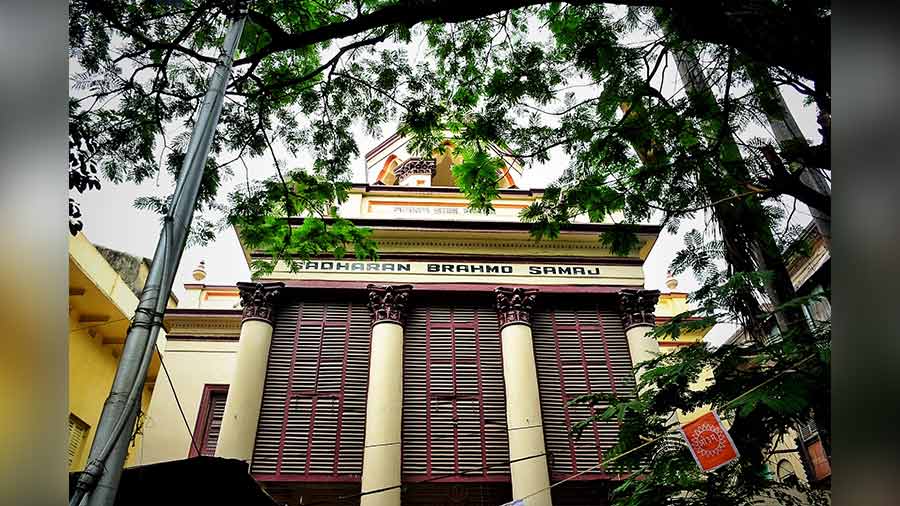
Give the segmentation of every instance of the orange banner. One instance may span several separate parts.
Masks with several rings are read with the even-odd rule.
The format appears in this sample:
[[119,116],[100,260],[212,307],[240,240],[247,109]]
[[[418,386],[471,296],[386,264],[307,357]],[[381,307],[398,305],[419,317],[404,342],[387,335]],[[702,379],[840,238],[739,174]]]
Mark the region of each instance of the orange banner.
[[723,426],[717,414],[710,412],[681,427],[682,434],[689,447],[694,458],[700,468],[705,472],[714,470],[731,462],[739,457],[737,449],[727,431]]

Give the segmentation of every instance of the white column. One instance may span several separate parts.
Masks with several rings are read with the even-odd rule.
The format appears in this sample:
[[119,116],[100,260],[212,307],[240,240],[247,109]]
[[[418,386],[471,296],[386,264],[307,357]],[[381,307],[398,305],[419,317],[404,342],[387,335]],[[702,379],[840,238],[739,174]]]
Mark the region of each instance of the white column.
[[[660,295],[659,290],[624,289],[619,292],[619,308],[622,315],[626,337],[633,366],[656,357],[660,352],[659,344],[655,338],[647,335],[655,325],[655,318],[654,311]],[[636,382],[640,382],[643,371],[636,371],[635,376]]]
[[262,284],[258,283],[238,283],[243,307],[243,316],[235,372],[229,388],[219,437],[216,447],[216,456],[243,460],[248,462],[252,459],[266,373],[268,357],[273,331],[274,304],[284,284],[280,283]]
[[552,505],[549,487],[549,471],[543,434],[540,400],[531,326],[531,315],[536,297],[537,290],[497,288],[497,311],[500,328],[503,361],[510,467],[512,481],[513,499],[527,498],[525,503],[530,506],[548,506]]
[[[657,290],[624,289],[619,292],[619,308],[622,315],[629,351],[633,366],[637,366],[640,363],[657,357],[660,353],[659,343],[656,338],[648,335],[655,325],[655,307],[661,293]],[[672,411],[665,424],[672,426],[680,422],[680,411]],[[639,383],[645,370],[635,370],[635,382]],[[647,386],[640,393],[646,392],[653,387]]]
[[372,316],[372,331],[369,378],[366,411],[366,420],[361,492],[365,493],[385,489],[389,490],[362,495],[360,504],[364,506],[399,506],[401,502],[401,445],[403,353],[403,324],[405,319],[410,285],[380,287],[369,284],[369,305]]

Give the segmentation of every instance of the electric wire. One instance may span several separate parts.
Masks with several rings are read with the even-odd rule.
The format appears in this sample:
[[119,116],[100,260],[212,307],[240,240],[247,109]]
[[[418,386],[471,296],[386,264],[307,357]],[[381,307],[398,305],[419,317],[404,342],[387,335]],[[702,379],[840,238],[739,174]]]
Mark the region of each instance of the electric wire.
[[191,440],[191,443],[198,456],[201,455],[201,451],[197,443],[192,430],[191,430],[184,411],[181,404],[171,376],[168,371],[161,352],[156,345],[156,351],[165,375],[172,391],[175,401]]
[[[150,310],[140,306],[136,309],[127,333],[134,327],[140,327],[147,328],[149,333],[138,368],[135,372],[135,376],[131,380],[131,387],[123,408],[115,422],[109,438],[102,447],[96,458],[91,459],[83,474],[84,479],[80,481],[70,501],[70,506],[79,506],[86,500],[104,473],[106,461],[122,435],[126,425],[137,405],[137,400],[142,392],[143,386],[156,343],[156,337],[154,333],[162,324],[164,313],[157,311],[161,305],[164,310],[168,297],[166,292],[164,300],[160,301],[164,295],[161,287],[145,286],[144,291],[148,296],[156,289],[154,309]],[[165,285],[167,271],[166,266],[171,249],[171,242],[170,235],[173,222],[171,215],[167,215],[161,232],[163,245],[162,257],[163,261],[160,282]],[[145,323],[137,320],[138,313],[149,315],[149,322]]]
[[[411,489],[421,484],[473,473],[518,462],[546,456],[546,452],[540,454],[509,460],[505,462],[438,476],[416,482],[396,485],[345,496],[339,496],[333,499],[326,500],[310,503],[305,506],[318,506],[328,504],[339,504],[348,500],[400,488]],[[640,450],[662,439],[680,431],[680,427],[672,428],[649,440],[624,452],[604,460],[589,468],[566,477],[548,486],[524,496],[502,504],[504,506],[519,501],[523,501],[528,498],[558,486]],[[721,409],[727,408],[742,398],[772,382],[815,357],[815,355],[811,355],[794,364],[788,369],[783,371],[747,390],[723,404]]]
[[[162,233],[165,237],[162,251],[163,263],[159,286],[144,287],[149,296],[151,289],[156,288],[155,306],[153,312],[146,308],[138,307],[136,313],[150,314],[150,321],[146,323],[133,320],[128,330],[136,326],[146,328],[151,335],[144,350],[139,367],[132,379],[132,387],[124,407],[116,421],[112,432],[96,458],[92,460],[86,472],[86,482],[81,483],[70,502],[70,506],[78,506],[88,495],[90,490],[97,485],[91,478],[98,479],[102,476],[106,460],[120,438],[135,403],[135,391],[140,393],[144,382],[138,380],[144,378],[152,356],[156,343],[154,332],[161,326],[168,294],[163,294],[162,286],[167,284],[168,275],[175,274],[166,272],[167,260],[172,253],[171,240],[175,219],[174,212],[185,192],[183,183],[187,175],[186,169],[179,179],[173,201],[165,216]],[[220,63],[227,61],[229,66],[233,58],[234,47],[223,48]],[[197,154],[196,151],[189,148],[191,165]],[[189,226],[185,225],[185,234],[189,233]],[[231,44],[236,47],[237,39]],[[212,122],[210,117],[205,121]]]
[[[664,438],[680,431],[680,425],[673,430],[672,428],[655,437],[645,442],[622,453],[600,462],[592,467],[566,477],[561,480],[541,489],[520,498],[518,498],[499,506],[504,506],[517,501],[522,501],[548,490],[596,469],[609,464],[629,454],[633,453],[654,443]],[[772,377],[749,389],[722,405],[720,409],[724,409],[744,397],[777,379],[816,356],[813,354],[799,361],[788,369],[780,372]]]
[[133,318],[122,317],[124,318],[120,318],[113,320],[107,321],[103,323],[74,328],[69,331],[70,334],[79,331],[83,330],[87,330],[111,324],[124,321],[130,320]]
[[479,467],[465,470],[459,472],[443,474],[415,482],[409,483],[405,483],[345,496],[339,496],[333,499],[318,501],[304,505],[305,506],[318,506],[328,504],[339,504],[346,501],[369,495],[388,491],[404,487],[407,491],[422,484],[484,471],[490,469],[509,465],[510,464],[546,456],[546,452],[537,454]]
[[[545,456],[546,452],[536,455],[510,460],[476,468],[464,470],[457,473],[451,473],[437,476],[416,482],[403,484],[365,492],[348,496],[339,496],[338,498],[314,502],[303,506],[309,506],[327,504],[335,504],[366,495],[392,490],[396,488],[405,487],[408,489],[417,486],[421,483],[426,483],[487,470],[508,465],[517,462]],[[430,441],[437,441],[455,437],[465,436],[480,433],[484,430],[479,428],[456,434],[457,435],[450,434],[442,436],[432,437]],[[384,443],[377,445],[370,445],[369,447],[403,444],[398,441],[396,442]],[[503,428],[507,428],[506,424],[495,424],[491,424]],[[520,427],[507,430],[515,430],[527,427]]]
[[[138,367],[131,381],[131,387],[123,409],[119,414],[108,439],[87,466],[70,501],[70,506],[80,505],[89,495],[103,474],[106,461],[120,439],[136,405],[136,398],[142,391],[145,377],[156,346],[156,336],[163,319],[168,293],[163,293],[162,287],[167,284],[166,262],[164,260],[159,286],[144,287],[144,294],[150,295],[152,289],[156,288],[155,304],[153,310],[138,306],[128,330],[129,334],[134,327],[146,328],[149,333]],[[176,193],[173,197],[173,204],[166,214],[162,231],[165,236],[162,256],[167,261],[171,252],[171,235],[174,222],[174,210],[184,193],[183,184],[176,184]],[[230,71],[230,65],[238,42],[236,36],[229,47],[223,48],[220,64],[227,62]],[[144,323],[137,319],[140,313],[149,315],[149,322]],[[238,34],[243,24],[243,18],[233,22],[231,30],[239,23]],[[183,183],[188,173],[184,170],[178,182]],[[185,225],[185,233],[189,232],[189,225]],[[196,155],[195,151],[191,156],[192,162]],[[213,122],[212,118],[208,118],[207,122]]]

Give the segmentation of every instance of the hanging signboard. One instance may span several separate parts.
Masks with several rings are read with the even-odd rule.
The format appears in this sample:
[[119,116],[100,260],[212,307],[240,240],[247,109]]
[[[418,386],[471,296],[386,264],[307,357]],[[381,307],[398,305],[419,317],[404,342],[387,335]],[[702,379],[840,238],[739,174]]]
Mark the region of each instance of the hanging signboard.
[[705,472],[712,471],[733,461],[739,457],[739,453],[733,441],[716,413],[710,412],[681,427],[681,432],[690,449],[693,456],[699,467]]

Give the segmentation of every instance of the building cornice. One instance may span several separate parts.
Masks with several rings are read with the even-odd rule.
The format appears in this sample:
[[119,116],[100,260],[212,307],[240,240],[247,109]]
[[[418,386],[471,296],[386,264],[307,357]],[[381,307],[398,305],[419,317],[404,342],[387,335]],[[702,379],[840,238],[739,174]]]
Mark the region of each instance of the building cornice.
[[241,326],[241,310],[215,310],[203,309],[199,310],[183,309],[181,310],[167,310],[165,317],[165,323],[168,334],[176,335],[183,338],[187,336],[239,336]]
[[[628,286],[616,285],[570,285],[564,284],[556,285],[516,284],[517,287],[529,289],[539,289],[542,295],[614,295]],[[498,286],[507,286],[494,280],[480,283],[472,282],[448,283],[431,283],[425,282],[412,284],[416,293],[439,294],[449,292],[480,293],[493,293]],[[287,289],[296,290],[345,290],[350,292],[366,291],[371,282],[361,281],[326,280],[302,280],[286,278],[277,279],[284,283]]]
[[[353,223],[358,226],[388,230],[392,229],[403,230],[448,230],[502,232],[530,232],[533,224],[516,221],[473,221],[451,220],[430,220],[383,218],[352,218]],[[560,230],[564,232],[600,233],[613,231],[617,227],[613,224],[599,223],[573,223],[560,226]],[[649,234],[658,235],[662,229],[661,225],[640,224],[631,226],[637,234]],[[303,224],[304,218],[300,217],[293,217],[288,220],[293,224]],[[330,222],[335,220],[327,217],[324,221]],[[555,241],[545,241],[550,243]]]
[[[358,226],[373,229],[372,239],[378,244],[379,253],[414,260],[414,256],[402,257],[406,252],[415,255],[458,254],[482,256],[486,259],[496,254],[498,259],[507,260],[514,256],[533,258],[536,262],[566,262],[563,257],[570,256],[581,259],[588,264],[588,258],[594,258],[593,263],[640,265],[647,257],[655,244],[661,228],[655,225],[639,225],[636,231],[641,242],[640,248],[626,256],[616,256],[598,240],[598,234],[614,229],[612,224],[573,224],[562,228],[559,238],[553,240],[535,241],[530,234],[530,224],[517,222],[475,222],[362,218],[352,220]],[[266,252],[255,250],[249,251],[241,245],[249,266],[255,258],[269,258]],[[292,218],[291,223],[301,226],[303,218]]]
[[[351,193],[366,193],[377,194],[381,196],[392,194],[409,196],[408,194],[415,194],[423,196],[438,194],[445,196],[458,196],[463,200],[465,196],[458,187],[443,186],[411,187],[396,185],[373,185],[361,183],[354,183],[351,187]],[[514,188],[503,188],[497,190],[501,199],[504,197],[537,197],[543,195],[545,191],[543,188],[522,189]]]
[[[510,264],[538,264],[545,263],[601,265],[641,265],[642,261],[638,258],[630,257],[622,257],[575,255],[544,255],[524,254],[520,255],[483,253],[458,253],[443,249],[447,253],[382,252],[379,253],[379,260],[386,261],[414,261],[437,262],[500,262]],[[311,260],[336,260],[332,254],[311,255]],[[452,246],[481,246],[481,244],[469,243],[453,243]],[[266,255],[256,253],[251,258],[270,258]],[[450,246],[450,244],[427,243],[428,246]],[[503,246],[507,250],[522,247],[518,245]],[[499,248],[501,247],[498,243],[493,243]]]
[[365,154],[365,159],[367,160],[401,137],[400,131],[397,131]]

